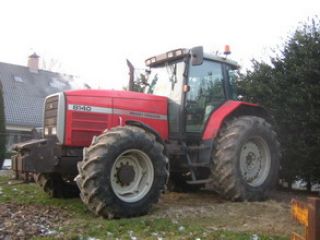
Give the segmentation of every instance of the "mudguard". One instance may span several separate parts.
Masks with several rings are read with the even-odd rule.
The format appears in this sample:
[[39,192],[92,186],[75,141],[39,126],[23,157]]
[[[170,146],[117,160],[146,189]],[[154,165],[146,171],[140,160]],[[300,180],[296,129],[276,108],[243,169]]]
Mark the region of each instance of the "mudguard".
[[202,136],[202,140],[206,141],[207,140],[211,140],[215,138],[219,132],[222,126],[226,119],[233,116],[250,115],[257,116],[265,118],[272,123],[272,118],[270,114],[262,107],[256,104],[248,103],[249,102],[235,101],[230,100],[222,104],[219,108],[212,112],[206,124],[206,126]]

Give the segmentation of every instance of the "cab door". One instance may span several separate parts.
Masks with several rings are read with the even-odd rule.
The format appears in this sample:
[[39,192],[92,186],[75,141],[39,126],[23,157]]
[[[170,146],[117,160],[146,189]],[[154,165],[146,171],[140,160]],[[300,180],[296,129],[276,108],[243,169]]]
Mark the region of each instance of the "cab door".
[[226,100],[224,77],[224,73],[223,64],[221,63],[205,59],[201,65],[194,65],[190,64],[188,72],[188,84],[190,88],[189,92],[186,95],[186,125],[185,129],[187,136],[191,134],[200,137],[210,114]]

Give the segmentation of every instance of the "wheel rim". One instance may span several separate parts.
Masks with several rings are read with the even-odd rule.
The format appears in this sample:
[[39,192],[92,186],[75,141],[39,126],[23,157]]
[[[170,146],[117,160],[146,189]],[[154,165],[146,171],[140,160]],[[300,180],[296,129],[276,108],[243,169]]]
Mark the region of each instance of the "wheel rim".
[[270,172],[271,166],[271,156],[269,147],[266,141],[260,137],[254,137],[242,145],[240,155],[240,168],[242,177],[246,182],[248,184],[253,187],[257,187],[262,185],[267,179]]
[[149,156],[140,150],[135,149],[131,149],[124,152],[118,156],[113,165],[111,171],[111,186],[113,191],[118,198],[125,202],[132,203],[140,200],[147,195],[153,183],[154,175],[154,170],[152,162]]

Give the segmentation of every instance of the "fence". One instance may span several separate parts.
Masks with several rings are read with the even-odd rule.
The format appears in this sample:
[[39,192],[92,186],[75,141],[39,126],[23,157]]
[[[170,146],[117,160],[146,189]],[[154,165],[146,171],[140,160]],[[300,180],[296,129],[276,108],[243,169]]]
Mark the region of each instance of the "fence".
[[294,232],[292,233],[291,240],[320,240],[320,198],[313,197],[309,197],[306,204],[296,200],[292,200],[291,210],[292,214],[292,215],[298,223],[304,226],[304,236]]

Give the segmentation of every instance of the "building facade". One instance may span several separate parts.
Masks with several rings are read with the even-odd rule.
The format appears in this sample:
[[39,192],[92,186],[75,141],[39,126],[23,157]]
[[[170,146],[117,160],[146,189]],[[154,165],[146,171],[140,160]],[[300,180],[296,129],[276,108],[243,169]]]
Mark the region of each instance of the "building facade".
[[0,63],[0,81],[2,85],[5,111],[7,144],[7,148],[9,151],[13,144],[34,138],[38,138],[42,136],[42,126],[44,99],[45,101],[46,96],[59,92],[72,89],[72,82],[76,81],[74,76],[39,69],[39,56],[34,53],[29,56],[27,66],[23,66],[5,63]]

